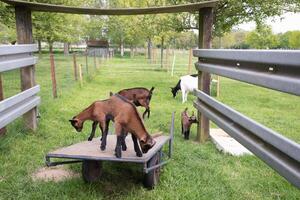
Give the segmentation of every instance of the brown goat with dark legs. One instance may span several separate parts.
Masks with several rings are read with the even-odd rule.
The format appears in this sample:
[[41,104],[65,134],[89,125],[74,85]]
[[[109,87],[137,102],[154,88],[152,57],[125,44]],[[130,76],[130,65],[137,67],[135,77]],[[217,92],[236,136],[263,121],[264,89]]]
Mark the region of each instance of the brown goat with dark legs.
[[193,112],[191,116],[189,116],[187,111],[188,109],[189,108],[185,108],[185,109],[181,114],[181,126],[182,134],[183,134],[185,139],[188,140],[189,138],[191,125],[194,123],[198,123],[197,118],[196,120],[196,115],[195,117]]
[[81,131],[83,126],[84,121],[91,120],[99,123],[100,129],[102,130],[102,134],[101,149],[104,150],[106,145],[106,140],[108,129],[107,121],[113,120],[115,123],[115,133],[117,136],[117,142],[115,150],[116,154],[116,157],[121,158],[121,148],[123,151],[123,146],[125,142],[125,137],[129,131],[132,136],[135,151],[137,156],[143,156],[138,145],[137,140],[138,139],[143,153],[147,153],[156,143],[148,133],[140,116],[137,111],[136,107],[129,101],[125,98],[117,94],[110,97],[110,99],[102,101],[97,101],[92,104],[82,112],[71,120],[70,121],[71,123],[77,131]]
[[148,114],[148,119],[150,116],[150,106],[149,106],[152,96],[154,88],[153,86],[149,91],[147,88],[139,87],[135,87],[137,88],[133,88],[123,89],[117,93],[134,103],[134,105],[138,107],[139,106],[145,107],[146,109],[143,114],[143,118],[145,118],[145,115]]
[[[145,88],[139,87],[135,88],[133,88],[123,89],[117,93],[126,98],[137,106],[141,106],[146,108],[146,109],[143,114],[143,118],[145,118],[146,113],[148,113],[148,119],[150,116],[150,106],[149,106],[151,98],[153,93],[154,87],[153,87],[149,90]],[[92,126],[92,130],[88,139],[88,141],[91,141],[93,138],[95,134],[96,129],[98,122],[94,122]],[[109,96],[111,96],[114,94],[111,92],[110,91]],[[125,147],[124,147],[125,149],[127,148]],[[100,128],[101,130],[101,125]]]

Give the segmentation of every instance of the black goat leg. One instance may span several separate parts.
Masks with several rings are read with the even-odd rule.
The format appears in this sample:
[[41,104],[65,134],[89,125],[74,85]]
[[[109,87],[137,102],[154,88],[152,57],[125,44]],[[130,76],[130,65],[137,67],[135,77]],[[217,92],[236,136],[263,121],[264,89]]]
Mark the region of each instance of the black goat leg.
[[115,150],[115,154],[117,158],[121,158],[122,157],[121,146],[122,140],[122,136],[117,136],[117,141]]
[[136,154],[138,157],[142,157],[143,154],[142,153],[137,142],[137,138],[132,134],[131,134],[134,145],[134,149],[136,153]]
[[93,137],[94,139],[96,129],[97,127],[98,122],[96,121],[94,121],[92,125],[92,130],[88,139],[88,141],[92,141]]
[[102,151],[106,149],[106,145],[108,132],[109,125],[109,121],[108,119],[105,123],[105,126],[104,127],[100,126],[102,133],[101,145],[100,148]]
[[147,112],[147,109],[146,109],[143,114],[143,119],[145,119],[145,116]]
[[121,134],[122,140],[121,141],[122,151],[126,151],[127,150],[126,141],[125,141],[127,134],[123,129],[122,131],[122,136]]
[[188,134],[188,130],[185,130],[184,133],[184,139],[188,140],[189,139]]

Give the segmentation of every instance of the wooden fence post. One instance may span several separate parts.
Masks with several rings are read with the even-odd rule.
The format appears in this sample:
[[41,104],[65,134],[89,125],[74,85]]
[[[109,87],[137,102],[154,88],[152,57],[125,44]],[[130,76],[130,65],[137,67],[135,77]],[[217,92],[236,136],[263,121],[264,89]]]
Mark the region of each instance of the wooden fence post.
[[83,65],[79,64],[79,78],[81,88],[83,85],[82,70],[82,66]]
[[171,49],[167,48],[166,51],[166,63],[167,73],[169,70],[169,50]]
[[188,74],[191,74],[192,58],[192,47],[189,51],[189,57],[188,70]]
[[[15,16],[16,22],[17,36],[17,40],[18,44],[33,44],[32,29],[31,11],[29,8],[22,6],[15,6]],[[21,90],[23,91],[28,89],[36,85],[35,80],[35,69],[34,64],[30,66],[24,67],[20,69],[21,81]],[[32,130],[36,130],[37,126],[37,108],[35,107],[23,115],[23,116],[25,123],[24,123],[26,127]]]
[[76,57],[76,53],[73,53],[73,59],[74,73],[74,78],[76,82],[78,79],[78,73],[77,66]]
[[86,70],[87,76],[89,72],[88,67],[88,53],[86,50],[85,55],[86,69]]
[[[213,17],[213,8],[204,8],[199,10],[199,42],[198,47],[200,48],[204,48],[208,49],[211,48],[212,35]],[[198,110],[198,121],[199,121],[197,129],[197,140],[201,143],[203,143],[208,139],[209,135],[209,119],[203,115]],[[198,71],[198,89],[206,93],[206,94],[210,94],[210,74],[205,72]]]
[[174,74],[175,60],[176,56],[175,58],[175,52],[173,49],[173,59],[171,72],[171,76],[175,75]]
[[52,53],[50,55],[50,62],[51,72],[52,88],[53,98],[57,98],[57,91],[56,76],[55,68],[54,57]]
[[96,53],[94,51],[94,68],[97,69],[96,58]]
[[[4,98],[4,94],[2,80],[2,76],[0,72],[0,100],[1,102]],[[0,129],[0,136],[3,136],[6,132],[6,128],[4,127]]]

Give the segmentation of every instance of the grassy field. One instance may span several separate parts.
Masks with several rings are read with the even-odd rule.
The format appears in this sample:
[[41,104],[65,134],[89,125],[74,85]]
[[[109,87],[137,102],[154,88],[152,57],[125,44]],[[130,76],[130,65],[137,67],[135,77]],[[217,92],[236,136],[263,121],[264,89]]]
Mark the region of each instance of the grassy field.
[[[37,81],[41,86],[42,103],[39,110],[41,116],[38,130],[34,133],[25,130],[21,119],[8,126],[8,134],[0,139],[0,199],[137,199],[263,199],[300,199],[300,191],[291,185],[260,160],[253,156],[234,157],[220,153],[210,141],[201,146],[194,141],[197,130],[193,127],[190,141],[184,141],[180,133],[180,112],[187,106],[190,111],[195,110],[192,106],[193,96],[189,94],[187,103],[181,104],[181,94],[173,100],[169,87],[175,86],[180,75],[186,74],[187,55],[179,55],[176,59],[175,76],[171,77],[169,71],[160,69],[159,65],[149,65],[142,55],[133,59],[125,58],[116,58],[101,64],[99,71],[89,69],[93,77],[85,78],[83,87],[74,81],[72,75],[72,58],[56,54],[56,61],[58,76],[59,98],[53,100],[51,96],[51,90],[48,55],[43,55],[36,68]],[[161,130],[168,134],[170,124],[171,112],[176,111],[174,154],[171,162],[163,168],[159,185],[152,192],[143,188],[140,167],[127,164],[104,163],[105,172],[100,182],[93,184],[85,184],[79,176],[60,182],[34,182],[30,176],[38,169],[44,166],[44,157],[46,153],[57,148],[81,141],[86,140],[91,129],[91,122],[86,123],[83,132],[79,134],[70,126],[68,120],[95,100],[107,98],[110,91],[116,92],[121,89],[136,86],[150,87],[155,86],[154,94],[151,102],[152,116],[144,122],[151,133]],[[291,96],[222,78],[220,100],[252,118],[300,143],[300,110],[299,97]],[[81,164],[74,164],[66,167],[77,173],[81,173]],[[4,76],[4,83],[9,83],[9,77],[19,78],[14,74]],[[18,90],[13,91],[12,87],[8,87],[5,94],[12,94]],[[85,58],[81,57],[77,61],[83,64]],[[89,60],[89,67],[93,67],[93,59]]]

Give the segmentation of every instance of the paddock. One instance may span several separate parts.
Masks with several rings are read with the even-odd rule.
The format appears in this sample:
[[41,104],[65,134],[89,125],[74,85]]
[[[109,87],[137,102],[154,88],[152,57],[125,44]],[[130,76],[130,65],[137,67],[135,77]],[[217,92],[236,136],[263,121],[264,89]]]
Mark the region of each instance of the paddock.
[[[254,84],[292,94],[299,96],[299,74],[297,68],[299,65],[299,51],[284,51],[275,56],[270,52],[266,51],[263,59],[257,60],[253,60],[244,52],[239,52],[213,51],[207,50],[210,46],[211,32],[212,19],[209,17],[211,13],[207,12],[203,12],[207,23],[204,23],[204,29],[209,34],[200,35],[199,42],[199,47],[203,47],[207,49],[194,51],[194,56],[199,57],[199,61],[196,65],[199,72],[199,91],[195,91],[197,98],[194,104],[199,111],[198,115],[201,122],[198,127],[197,141],[204,143],[207,141],[209,134],[209,119],[225,129],[234,137],[239,139],[239,141],[253,151],[253,153],[265,161],[280,174],[297,187],[299,187],[299,145],[291,140],[272,131],[249,119],[242,115],[212,99],[208,96],[210,89],[210,73],[213,73],[230,78],[250,83],[254,83],[249,74],[260,73],[261,77],[258,79],[263,82],[255,82]],[[24,117],[32,123],[31,128],[36,129],[35,123],[36,119],[31,117],[35,115],[31,111]],[[237,135],[237,130],[229,126],[238,127],[241,133],[248,134],[248,140]],[[27,83],[33,87],[32,81],[28,81],[28,75],[32,76],[32,71],[23,71],[28,74],[23,76],[24,82],[26,77]],[[205,150],[201,150],[201,147],[193,147],[194,151],[201,152],[205,158]],[[288,80],[282,84],[273,84],[273,81],[285,79]],[[274,70],[275,66],[281,69],[287,65],[288,67],[282,74],[280,70]],[[271,63],[265,60],[270,57],[275,58]],[[228,65],[224,66],[218,62],[214,62],[215,60],[220,61]],[[255,53],[261,56],[263,51],[251,52]],[[213,170],[208,168],[201,168],[207,172]],[[280,56],[291,59],[280,59]],[[196,170],[198,167],[190,163]],[[239,68],[242,63],[241,69],[235,70],[235,68]],[[199,22],[203,22],[201,16]],[[205,33],[201,29],[199,33]],[[245,76],[251,80],[245,80]],[[248,66],[254,67],[250,70]],[[256,65],[262,68],[255,68]],[[267,135],[263,136],[262,131]],[[262,145],[255,145],[256,142]],[[257,131],[258,127],[261,130]],[[278,159],[280,160],[277,164]]]

